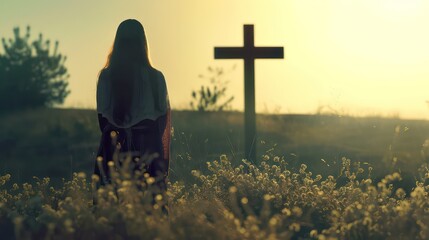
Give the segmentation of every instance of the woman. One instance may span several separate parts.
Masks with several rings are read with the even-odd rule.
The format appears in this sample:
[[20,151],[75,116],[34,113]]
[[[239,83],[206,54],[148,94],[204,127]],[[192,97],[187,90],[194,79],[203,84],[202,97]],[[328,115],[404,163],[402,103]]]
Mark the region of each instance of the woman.
[[171,129],[169,100],[165,80],[163,74],[152,66],[149,60],[147,42],[143,26],[137,20],[129,19],[122,22],[118,27],[112,49],[105,66],[100,72],[97,87],[97,108],[99,124],[102,135],[94,170],[94,174],[98,175],[100,180],[97,186],[111,183],[112,174],[109,169],[115,169],[109,166],[109,161],[114,161],[115,168],[122,165],[123,158],[118,153],[132,154],[131,158],[134,165],[134,171],[145,169],[147,173],[156,180],[156,184],[163,190],[167,190],[165,182],[168,175],[170,139]]

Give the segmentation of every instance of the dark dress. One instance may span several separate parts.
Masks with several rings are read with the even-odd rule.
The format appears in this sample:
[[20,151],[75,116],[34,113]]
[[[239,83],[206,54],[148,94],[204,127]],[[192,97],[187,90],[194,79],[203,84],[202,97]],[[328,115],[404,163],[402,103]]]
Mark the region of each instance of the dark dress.
[[[100,180],[96,186],[104,185],[112,183],[112,175],[109,170],[108,161],[114,161],[115,150],[120,155],[126,155],[122,153],[132,154],[132,172],[137,171],[146,171],[150,176],[155,178],[155,184],[162,190],[166,191],[166,177],[168,176],[169,162],[170,135],[171,131],[170,114],[169,108],[166,114],[161,116],[155,120],[146,119],[141,121],[133,126],[128,128],[119,128],[112,124],[100,114],[98,114],[99,126],[102,134],[100,144],[98,149],[97,158],[102,157],[101,163],[95,162],[94,170],[94,174],[98,175]],[[119,156],[116,164],[122,165],[122,161],[123,157]],[[115,138],[111,137],[112,131]],[[153,155],[149,158],[147,158],[148,155]],[[133,161],[137,158],[138,161]],[[118,144],[120,147],[118,150]]]

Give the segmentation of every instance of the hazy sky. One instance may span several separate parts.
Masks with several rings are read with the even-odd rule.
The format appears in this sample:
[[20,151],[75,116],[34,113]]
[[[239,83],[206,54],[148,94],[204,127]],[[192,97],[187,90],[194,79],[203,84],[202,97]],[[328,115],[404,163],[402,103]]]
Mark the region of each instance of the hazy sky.
[[147,32],[152,62],[166,77],[171,103],[174,108],[188,108],[192,90],[209,81],[199,79],[197,75],[207,73],[208,66],[229,68],[236,63],[237,67],[229,76],[230,81],[228,93],[235,96],[233,107],[238,110],[243,110],[243,60],[213,60],[213,50],[214,46],[242,46],[243,24],[255,24],[255,45],[260,46],[283,46],[285,50],[285,60],[256,60],[256,96],[257,112],[273,112],[277,109],[285,113],[314,113],[319,106],[328,105],[337,110],[359,115],[380,114],[385,116],[396,115],[406,118],[429,118],[429,109],[426,103],[429,97],[429,2],[421,0],[322,0],[265,0],[129,0],[125,1],[113,0],[94,1],[80,0],[69,1],[63,0],[0,0],[0,37],[13,37],[12,29],[17,26],[23,28],[29,24],[32,28],[32,35],[35,39],[40,32],[47,38],[60,41],[59,51],[68,57],[66,64],[70,74],[69,84],[71,92],[64,106],[95,107],[95,89],[98,72],[104,64],[112,43],[116,29],[120,22],[128,18],[134,18],[141,21]]

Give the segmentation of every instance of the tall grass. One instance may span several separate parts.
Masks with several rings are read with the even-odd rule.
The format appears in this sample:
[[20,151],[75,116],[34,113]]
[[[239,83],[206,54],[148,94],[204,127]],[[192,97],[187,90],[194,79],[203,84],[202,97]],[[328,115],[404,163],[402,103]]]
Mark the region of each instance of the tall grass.
[[[1,120],[2,124],[0,142],[2,153],[0,180],[0,239],[429,239],[428,183],[429,173],[427,163],[429,153],[427,139],[428,122],[409,122],[396,120],[340,118],[321,116],[259,116],[258,124],[260,142],[258,152],[263,148],[270,148],[258,160],[250,162],[242,159],[242,115],[238,113],[226,113],[222,115],[176,112],[170,173],[167,193],[159,192],[154,180],[145,174],[139,181],[120,169],[114,177],[114,184],[95,190],[98,178],[90,175],[95,159],[92,152],[96,150],[99,137],[95,116],[92,111],[65,110],[57,111],[46,110]],[[28,179],[36,169],[52,178]],[[22,178],[10,175],[6,169],[22,169]],[[19,128],[29,119],[37,120],[31,128]],[[340,157],[345,155],[362,162]],[[62,176],[68,180],[57,182]]]

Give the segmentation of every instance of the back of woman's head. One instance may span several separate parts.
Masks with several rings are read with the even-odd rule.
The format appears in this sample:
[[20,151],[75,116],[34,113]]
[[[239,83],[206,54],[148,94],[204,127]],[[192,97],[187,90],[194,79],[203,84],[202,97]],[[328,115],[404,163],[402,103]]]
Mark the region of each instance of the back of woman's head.
[[117,29],[112,51],[107,66],[108,67],[112,65],[119,64],[124,61],[136,64],[150,65],[148,53],[147,41],[144,29],[141,23],[134,19],[129,19],[124,21],[119,25]]
[[149,57],[146,37],[144,29],[141,23],[133,19],[129,19],[122,22],[118,27],[112,49],[105,67],[110,75],[111,92],[113,103],[113,117],[116,123],[123,123],[127,115],[130,116],[130,109],[133,97],[134,77],[139,69],[144,66],[151,67]]

